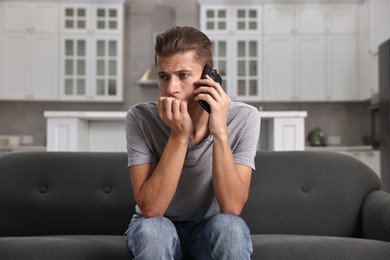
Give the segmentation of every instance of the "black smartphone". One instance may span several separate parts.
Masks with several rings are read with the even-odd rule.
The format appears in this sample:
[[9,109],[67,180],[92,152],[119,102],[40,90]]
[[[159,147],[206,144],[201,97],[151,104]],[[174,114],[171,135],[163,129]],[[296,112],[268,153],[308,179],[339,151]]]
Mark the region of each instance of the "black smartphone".
[[[207,63],[204,67],[201,78],[204,79],[206,75],[210,76],[210,78],[222,85],[222,78],[219,74],[214,71],[212,67],[208,64]],[[204,110],[205,109],[209,114],[210,112],[210,106],[206,101],[200,100],[198,101]]]

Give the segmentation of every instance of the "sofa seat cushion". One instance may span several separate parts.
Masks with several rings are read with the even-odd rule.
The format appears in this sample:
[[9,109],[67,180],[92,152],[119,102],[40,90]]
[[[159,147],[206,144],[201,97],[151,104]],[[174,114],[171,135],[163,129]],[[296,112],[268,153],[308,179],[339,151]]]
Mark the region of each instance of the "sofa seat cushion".
[[373,259],[378,260],[390,260],[390,243],[381,241],[356,238],[339,237],[319,236],[291,235],[272,235],[266,234],[264,235],[252,235],[254,251],[251,259],[281,259],[285,260],[294,259],[339,260],[369,260]]
[[106,259],[114,260],[125,259],[127,260],[131,258],[125,244],[125,240],[124,236],[79,235],[75,236],[67,235],[69,236],[45,236],[23,237],[0,237],[0,250],[1,254],[0,258],[3,260],[28,260],[26,259],[33,260],[67,260],[71,259],[80,260],[93,260]]

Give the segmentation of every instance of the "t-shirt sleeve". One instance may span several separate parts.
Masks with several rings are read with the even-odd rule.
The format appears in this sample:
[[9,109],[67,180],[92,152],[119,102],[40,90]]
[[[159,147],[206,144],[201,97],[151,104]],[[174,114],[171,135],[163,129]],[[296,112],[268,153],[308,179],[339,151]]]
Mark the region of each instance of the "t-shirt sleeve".
[[156,163],[156,160],[147,144],[145,136],[142,127],[140,114],[135,107],[131,107],[127,113],[125,123],[126,136],[128,156],[128,167],[135,165],[141,164],[152,163]]
[[255,158],[257,149],[257,145],[260,134],[260,123],[261,125],[260,113],[257,109],[253,107],[254,108],[244,110],[240,115],[241,121],[240,139],[233,151],[233,155],[235,160],[235,163],[245,165],[255,170]]

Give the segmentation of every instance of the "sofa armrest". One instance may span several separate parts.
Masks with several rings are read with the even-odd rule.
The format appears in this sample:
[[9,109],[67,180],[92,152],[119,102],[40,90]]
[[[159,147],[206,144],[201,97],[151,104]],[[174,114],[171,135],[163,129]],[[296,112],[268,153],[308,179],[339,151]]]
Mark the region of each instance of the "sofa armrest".
[[363,237],[366,238],[379,240],[386,241],[390,241],[390,194],[386,192],[380,190],[371,192],[366,198],[363,204],[362,213],[362,225]]

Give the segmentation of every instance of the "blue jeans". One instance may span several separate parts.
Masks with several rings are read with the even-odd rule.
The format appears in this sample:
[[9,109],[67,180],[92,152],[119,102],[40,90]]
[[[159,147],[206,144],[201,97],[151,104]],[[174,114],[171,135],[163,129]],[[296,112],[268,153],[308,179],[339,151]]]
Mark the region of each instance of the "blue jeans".
[[173,259],[177,260],[185,258],[197,259],[201,260],[214,259],[222,260],[227,259],[242,260],[249,259],[253,251],[251,238],[249,229],[246,224],[240,217],[226,214],[219,214],[199,221],[181,222],[173,222],[167,218],[163,217],[147,218],[142,218],[131,224],[126,234],[126,244],[135,259],[155,260],[156,259]]

